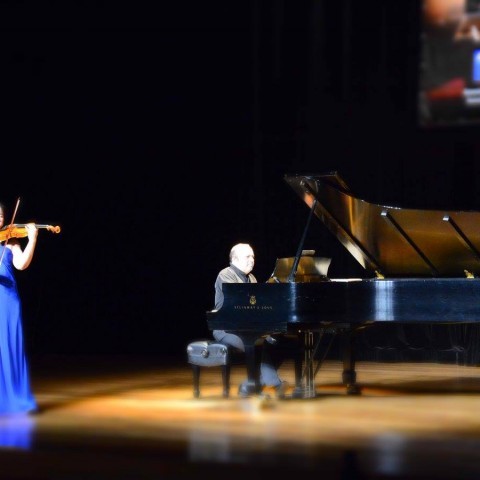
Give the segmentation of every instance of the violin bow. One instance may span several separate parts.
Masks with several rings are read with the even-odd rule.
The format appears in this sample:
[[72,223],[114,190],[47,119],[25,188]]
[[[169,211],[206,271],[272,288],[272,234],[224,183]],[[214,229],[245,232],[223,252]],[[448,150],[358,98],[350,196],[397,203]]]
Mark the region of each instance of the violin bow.
[[[18,197],[14,211],[12,217],[10,224],[8,227],[9,230],[11,230],[13,226],[16,215],[20,202],[20,197]],[[0,259],[0,266],[1,266],[3,259],[3,258],[9,238],[7,236],[2,253]]]

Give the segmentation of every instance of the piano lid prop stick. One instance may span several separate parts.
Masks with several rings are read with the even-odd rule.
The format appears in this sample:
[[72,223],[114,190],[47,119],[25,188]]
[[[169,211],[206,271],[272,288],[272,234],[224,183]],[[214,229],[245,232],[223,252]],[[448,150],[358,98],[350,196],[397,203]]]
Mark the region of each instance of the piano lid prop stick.
[[288,278],[288,282],[290,283],[294,282],[299,262],[302,252],[308,228],[310,224],[316,206],[318,202],[317,198],[315,198],[310,211],[305,228],[304,229],[300,243],[298,247],[293,266]]

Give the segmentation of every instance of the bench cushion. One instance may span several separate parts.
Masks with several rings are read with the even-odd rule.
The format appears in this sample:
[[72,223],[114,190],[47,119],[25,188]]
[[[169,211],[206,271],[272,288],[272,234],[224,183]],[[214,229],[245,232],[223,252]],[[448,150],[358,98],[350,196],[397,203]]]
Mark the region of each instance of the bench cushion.
[[216,343],[206,340],[199,341],[191,342],[187,347],[188,363],[195,365],[208,367],[226,365],[229,363],[229,356],[228,347],[222,344]]

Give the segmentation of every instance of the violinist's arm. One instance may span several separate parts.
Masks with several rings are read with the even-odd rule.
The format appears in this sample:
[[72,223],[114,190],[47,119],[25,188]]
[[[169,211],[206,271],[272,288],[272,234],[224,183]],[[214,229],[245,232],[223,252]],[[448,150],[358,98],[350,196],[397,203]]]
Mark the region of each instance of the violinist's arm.
[[25,224],[28,232],[28,242],[23,250],[18,242],[12,243],[11,247],[13,255],[13,264],[16,269],[21,270],[25,270],[30,264],[32,260],[35,249],[38,233],[38,228],[33,224]]

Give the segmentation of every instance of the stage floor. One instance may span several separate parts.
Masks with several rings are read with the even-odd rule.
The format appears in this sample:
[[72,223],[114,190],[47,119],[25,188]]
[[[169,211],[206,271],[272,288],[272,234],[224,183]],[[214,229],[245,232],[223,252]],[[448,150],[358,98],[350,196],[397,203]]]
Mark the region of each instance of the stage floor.
[[[342,366],[338,361],[325,362],[316,377],[317,397],[309,399],[264,400],[257,398],[242,399],[236,396],[237,386],[245,377],[244,367],[236,364],[232,370],[232,396],[228,399],[222,398],[220,368],[202,369],[200,399],[193,398],[191,369],[187,363],[132,356],[79,357],[61,356],[44,356],[30,359],[33,388],[41,411],[34,415],[0,416],[0,478],[30,480],[128,480],[179,478],[266,478],[270,475],[312,475],[320,479],[480,479],[480,367],[426,363],[384,363],[360,362],[357,367],[357,379],[362,388],[361,395],[348,395],[341,383]],[[293,367],[288,362],[281,367],[281,375],[293,385]]]

